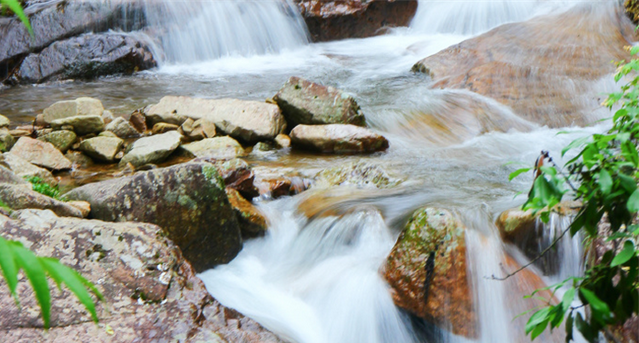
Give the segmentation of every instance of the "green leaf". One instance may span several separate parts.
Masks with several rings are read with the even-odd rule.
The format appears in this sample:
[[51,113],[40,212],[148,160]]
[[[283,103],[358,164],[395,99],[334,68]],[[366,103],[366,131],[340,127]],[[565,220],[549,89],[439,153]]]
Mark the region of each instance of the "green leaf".
[[30,24],[29,20],[25,14],[18,0],[0,0],[0,4],[5,5],[15,13],[22,22],[29,32],[32,37],[34,37],[34,33]]
[[635,180],[631,177],[622,173],[618,173],[617,177],[620,181],[620,184],[623,189],[627,192],[631,194],[637,189],[637,185]]
[[574,320],[572,314],[572,310],[568,316],[567,315],[565,327],[566,329],[566,340],[565,342],[567,343],[573,340],[573,322]]
[[584,144],[589,140],[592,138],[590,136],[586,136],[584,137],[583,137],[576,139],[563,149],[561,155],[562,157],[570,150],[576,147],[582,146]]
[[635,213],[639,211],[639,189],[636,189],[630,196],[628,199],[627,204],[627,208],[631,213]]
[[531,170],[531,168],[521,168],[509,174],[509,181],[511,181],[518,176],[523,173],[527,172]]
[[592,310],[598,312],[603,316],[610,315],[610,310],[607,304],[599,299],[593,292],[585,288],[580,288],[580,292],[589,304]]
[[16,295],[15,291],[17,286],[18,281],[17,276],[19,270],[15,262],[11,248],[11,246],[4,238],[0,237],[0,267],[9,288],[11,294],[15,297]]
[[612,186],[613,182],[610,174],[606,169],[602,169],[599,173],[599,183],[601,190],[604,194],[609,194],[612,188]]
[[636,254],[634,245],[630,240],[626,240],[622,249],[615,257],[612,261],[611,263],[611,267],[615,267],[621,265],[625,263]]
[[540,310],[538,311],[533,314],[528,321],[525,326],[525,330],[526,334],[528,334],[536,328],[538,324],[539,324],[545,321],[549,321],[548,316],[551,310],[551,307],[547,307]]
[[45,328],[49,329],[50,311],[51,305],[50,292],[45,273],[37,257],[30,251],[18,243],[12,241],[12,249],[15,254],[15,258],[17,263],[24,271],[32,286],[41,309],[41,312]]
[[548,323],[549,319],[546,319],[546,320],[536,326],[532,331],[531,336],[531,340],[533,340],[541,334],[545,329]]
[[575,293],[575,289],[574,287],[570,287],[564,294],[563,296],[561,305],[564,310],[568,310],[569,309],[571,304],[574,299]]

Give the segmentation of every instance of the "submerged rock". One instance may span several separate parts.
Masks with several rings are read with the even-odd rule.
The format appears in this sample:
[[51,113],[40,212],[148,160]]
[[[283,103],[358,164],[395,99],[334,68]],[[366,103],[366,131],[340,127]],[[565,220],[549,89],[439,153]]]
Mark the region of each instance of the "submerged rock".
[[207,163],[188,163],[139,173],[132,176],[84,185],[64,195],[64,199],[88,201],[91,205],[91,218],[109,221],[137,221],[157,224],[164,229],[170,239],[181,248],[188,261],[200,272],[220,264],[228,262],[236,256],[242,245],[238,223],[225,192],[225,186],[215,167]]
[[119,152],[124,142],[122,139],[115,137],[94,137],[83,141],[80,145],[79,150],[91,157],[100,161],[111,163],[115,161],[116,154]]
[[228,159],[233,159],[245,155],[245,152],[240,143],[232,138],[226,136],[222,137],[209,138],[191,143],[182,145],[181,148],[183,150],[189,155],[200,158],[215,160],[219,159],[223,160]]
[[388,141],[381,135],[375,133],[369,129],[360,127],[353,125],[335,124],[329,125],[297,125],[291,132],[290,137],[294,146],[326,153],[369,153],[386,150],[388,147]]
[[242,197],[238,191],[230,187],[226,187],[225,191],[228,197],[230,203],[236,214],[243,238],[249,238],[262,236],[267,232],[268,227],[266,219],[262,213],[250,202]]
[[142,138],[136,141],[130,146],[128,151],[124,156],[120,162],[120,166],[124,166],[130,163],[136,167],[151,163],[157,163],[164,160],[175,150],[180,146],[182,135],[176,131],[171,131],[166,133]]
[[71,162],[65,158],[63,154],[50,143],[44,142],[27,137],[21,137],[10,151],[10,153],[19,157],[31,163],[48,169],[57,170],[70,169],[72,166]]
[[384,275],[392,289],[392,294],[396,305],[445,329],[449,329],[455,334],[473,338],[477,337],[477,325],[471,286],[467,272],[465,226],[448,211],[434,208],[423,208],[414,212],[397,241],[386,262]]
[[299,124],[351,124],[361,126],[365,126],[366,122],[365,118],[358,104],[352,97],[333,87],[318,84],[296,77],[291,77],[287,82],[279,91],[274,98],[280,108],[288,123],[293,127]]
[[22,278],[18,285],[22,310],[16,306],[6,287],[0,288],[0,341],[20,343],[45,342],[217,342],[272,343],[281,342],[275,335],[265,330],[257,323],[222,305],[211,297],[189,263],[183,258],[179,248],[170,240],[163,237],[161,228],[152,224],[134,223],[111,223],[101,221],[58,217],[49,211],[26,210],[14,213],[13,220],[0,215],[0,231],[5,238],[19,240],[40,256],[56,256],[63,263],[76,270],[95,285],[106,299],[96,305],[100,325],[93,324],[84,307],[65,289],[52,291],[51,328],[47,331],[43,330],[36,301],[26,279]]

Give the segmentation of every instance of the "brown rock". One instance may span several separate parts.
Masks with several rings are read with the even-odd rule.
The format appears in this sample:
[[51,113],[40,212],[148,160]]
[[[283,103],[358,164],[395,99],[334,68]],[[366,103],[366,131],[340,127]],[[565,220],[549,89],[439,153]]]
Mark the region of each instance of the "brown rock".
[[143,133],[147,131],[146,118],[140,111],[135,111],[130,115],[129,122],[138,132]]
[[152,134],[160,134],[168,132],[177,130],[179,127],[178,125],[166,123],[158,123],[154,125],[152,130]]
[[291,145],[291,140],[289,136],[284,134],[278,134],[280,135],[276,136],[274,140],[278,147],[283,148],[289,148]]
[[291,132],[290,137],[294,146],[326,153],[344,153],[348,154],[357,153],[369,153],[386,150],[388,147],[388,141],[382,136],[366,128],[359,127],[354,125],[338,124],[332,124],[328,125],[297,125]]
[[56,170],[70,169],[72,165],[70,161],[64,157],[62,153],[50,143],[41,141],[27,137],[21,137],[14,146],[10,152],[11,153],[33,164],[46,168]]
[[24,209],[48,209],[60,216],[71,217],[82,217],[81,211],[65,203],[34,191],[28,186],[15,185],[3,183],[4,184],[0,184],[0,201],[15,210]]
[[266,219],[262,213],[250,202],[242,197],[238,191],[229,187],[225,188],[229,201],[235,212],[241,229],[243,238],[250,238],[264,235],[268,228]]
[[77,209],[81,212],[83,218],[87,218],[89,216],[91,209],[91,204],[85,201],[68,201],[67,204]]
[[244,160],[238,158],[216,163],[216,167],[226,186],[237,190],[244,198],[251,199],[259,195],[259,192],[254,185],[255,176],[252,170]]

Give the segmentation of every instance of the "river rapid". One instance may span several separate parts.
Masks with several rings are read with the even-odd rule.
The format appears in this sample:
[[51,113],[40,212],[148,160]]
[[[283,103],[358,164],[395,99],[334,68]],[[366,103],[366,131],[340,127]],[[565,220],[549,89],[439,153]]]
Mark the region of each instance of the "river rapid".
[[[411,27],[399,28],[377,37],[310,44],[303,20],[289,2],[270,1],[202,1],[187,6],[182,2],[166,1],[163,6],[149,6],[149,19],[172,24],[159,36],[140,32],[153,42],[161,67],[129,77],[109,77],[87,82],[69,81],[0,89],[0,109],[14,121],[28,123],[31,117],[55,101],[87,96],[99,98],[107,108],[120,115],[156,102],[165,95],[262,100],[272,97],[290,76],[298,76],[344,90],[357,99],[371,127],[389,139],[390,147],[386,152],[364,157],[311,155],[287,150],[271,154],[252,154],[248,161],[255,165],[289,168],[310,177],[324,168],[350,162],[361,162],[379,166],[403,182],[399,186],[383,190],[365,187],[313,188],[296,196],[256,202],[271,223],[266,237],[245,241],[243,250],[232,262],[200,274],[210,293],[224,305],[237,310],[289,341],[302,343],[401,342],[524,342],[522,318],[512,321],[516,315],[533,306],[522,297],[534,289],[536,284],[524,278],[502,282],[489,279],[491,275],[504,275],[508,268],[503,266],[507,255],[523,265],[528,259],[500,240],[494,221],[501,212],[524,203],[524,197],[515,195],[530,186],[531,174],[508,182],[508,175],[522,164],[531,165],[542,150],[547,150],[560,163],[561,149],[575,138],[605,130],[606,122],[580,128],[567,121],[563,127],[548,127],[542,122],[530,122],[500,102],[467,90],[433,88],[429,75],[410,71],[417,61],[504,24],[588,6],[601,9],[602,16],[617,5],[616,1],[447,1],[421,0]],[[423,205],[449,209],[462,219],[467,228],[469,266],[479,324],[479,339],[468,340],[421,321],[396,308],[380,270],[408,216]],[[581,271],[581,249],[578,239],[563,241],[564,252],[555,262],[562,272],[553,276],[539,276],[547,285]],[[497,129],[488,131],[453,115],[467,108],[478,108]],[[594,95],[616,89],[610,75],[589,81]],[[309,203],[325,209],[340,209],[339,214],[321,210],[311,216],[299,207]],[[567,224],[557,218],[548,229],[549,235]],[[544,341],[563,342],[562,335],[547,336]],[[600,110],[596,115],[601,119],[609,114]]]

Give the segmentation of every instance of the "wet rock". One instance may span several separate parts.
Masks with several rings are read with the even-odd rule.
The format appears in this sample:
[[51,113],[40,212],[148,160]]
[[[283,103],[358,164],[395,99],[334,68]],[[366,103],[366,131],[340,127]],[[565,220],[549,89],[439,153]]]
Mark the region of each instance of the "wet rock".
[[39,83],[54,80],[77,79],[92,79],[101,76],[119,74],[131,74],[140,70],[145,70],[155,67],[156,63],[148,47],[142,42],[131,36],[110,32],[108,33],[90,34],[55,42],[40,52],[31,54],[25,58],[19,68],[13,75],[14,79],[22,83]]
[[21,343],[42,342],[217,342],[274,343],[282,341],[253,321],[224,306],[211,297],[189,263],[183,258],[179,248],[170,240],[163,237],[160,228],[152,224],[134,223],[112,223],[93,220],[57,217],[49,211],[24,210],[13,214],[13,219],[0,216],[0,231],[7,239],[19,239],[39,256],[54,256],[79,272],[96,286],[106,299],[95,307],[101,324],[94,325],[84,308],[66,289],[52,292],[51,329],[44,331],[33,293],[24,278],[18,284],[22,310],[17,308],[6,287],[0,288],[0,341]]
[[136,137],[140,136],[140,134],[132,124],[128,121],[121,117],[116,118],[107,125],[105,129],[108,131],[112,132],[117,136],[121,138],[125,138]]
[[226,187],[225,191],[228,197],[230,203],[236,214],[243,238],[250,238],[262,236],[264,235],[268,228],[266,219],[262,213],[250,202],[242,197],[238,191],[230,187]]
[[10,170],[18,176],[24,178],[34,177],[38,177],[47,183],[54,186],[58,184],[58,180],[53,176],[51,172],[46,169],[37,166],[13,154],[9,153],[2,154],[2,163],[7,166]]
[[124,166],[129,163],[136,167],[151,163],[157,163],[164,160],[176,149],[180,146],[181,136],[177,131],[171,131],[166,133],[142,138],[133,143],[129,148],[128,152],[124,156],[120,162],[120,166]]
[[272,104],[253,101],[246,101],[234,99],[205,99],[185,97],[166,96],[156,105],[150,106],[146,109],[147,123],[153,125],[159,122],[181,125],[189,118],[196,120],[200,119],[214,123],[219,130],[234,138],[248,142],[253,142],[261,140],[271,140],[279,134],[283,132],[286,127],[286,122],[278,107]]
[[79,115],[70,117],[58,119],[51,121],[51,126],[55,129],[61,129],[66,126],[71,126],[76,134],[82,136],[88,134],[94,133],[98,133],[104,130],[105,126],[104,120],[101,116],[93,115]]
[[96,138],[85,139],[80,145],[79,150],[91,157],[100,161],[110,163],[115,161],[115,156],[120,150],[124,142],[122,139],[115,137],[94,137]]
[[259,192],[254,184],[255,175],[247,162],[239,158],[235,158],[221,163],[218,161],[215,165],[226,186],[234,189],[241,193],[244,198],[251,199],[259,195]]
[[66,158],[70,161],[71,161],[74,166],[75,167],[86,168],[91,166],[94,164],[93,160],[89,157],[78,151],[68,151],[65,155]]
[[44,142],[27,137],[21,137],[10,151],[10,153],[19,157],[31,163],[48,169],[57,170],[70,169],[72,165],[70,161],[64,157],[64,155],[50,143]]
[[0,151],[4,152],[8,151],[12,148],[15,143],[15,139],[14,137],[7,128],[0,128]]
[[359,187],[374,187],[382,189],[396,186],[402,182],[401,179],[391,176],[381,167],[377,165],[365,162],[358,162],[356,163],[348,163],[344,165],[327,168],[318,173],[313,187],[329,187],[343,185],[351,185]]
[[277,145],[281,148],[289,148],[291,145],[291,140],[289,136],[284,134],[280,134],[276,136],[274,140]]
[[82,97],[74,100],[56,102],[44,110],[42,119],[45,125],[50,125],[54,120],[77,116],[103,116],[104,108],[100,100],[98,99],[86,97]]
[[352,125],[338,124],[331,124],[329,125],[298,125],[292,130],[290,135],[292,143],[296,147],[304,148],[325,153],[369,153],[386,150],[388,147],[388,141],[382,136],[375,133],[369,129]]
[[275,199],[284,196],[289,196],[301,193],[308,188],[309,183],[303,178],[292,168],[288,168],[274,169],[262,167],[256,168],[252,169],[255,174],[254,185],[258,190],[260,197],[268,199]]
[[365,126],[366,122],[365,118],[357,102],[350,96],[335,88],[318,84],[296,77],[291,77],[275,96],[274,99],[277,103],[290,126],[294,127],[299,124],[351,124],[361,126]]
[[164,123],[158,123],[153,126],[152,130],[152,134],[160,134],[165,133],[170,131],[174,131],[178,130],[179,126],[174,124]]
[[5,116],[0,114],[0,128],[5,128],[9,126],[10,124],[10,120],[6,117]]
[[244,150],[239,142],[228,136],[209,138],[199,141],[182,145],[181,149],[191,156],[213,160],[218,159],[231,159],[245,155]]
[[37,138],[39,140],[50,143],[59,150],[64,153],[73,146],[77,139],[77,135],[73,131],[63,130],[59,130],[57,131],[53,131]]
[[34,191],[28,187],[3,183],[0,183],[0,201],[1,201],[12,209],[16,210],[23,209],[48,209],[60,216],[77,217],[82,217],[81,211],[65,203]]
[[202,140],[202,139],[215,137],[216,133],[216,127],[214,123],[210,121],[202,119],[194,120],[189,118],[180,126],[180,132],[190,141]]
[[64,195],[64,199],[88,201],[91,205],[91,218],[109,221],[137,221],[157,224],[164,229],[170,239],[180,247],[188,261],[200,272],[222,263],[227,263],[237,255],[242,245],[238,223],[226,195],[223,182],[214,166],[207,163],[186,163],[167,168],[156,169],[121,178],[81,186]]
[[140,111],[136,111],[131,114],[129,118],[129,122],[138,132],[143,133],[147,131],[146,118],[144,114],[143,115]]
[[473,308],[472,290],[467,272],[465,226],[448,211],[434,208],[423,208],[414,212],[390,254],[385,265],[385,277],[392,289],[392,294],[396,305],[445,329],[449,329],[455,334],[473,338],[477,337],[476,317]]
[[628,59],[628,53],[623,49],[632,39],[632,26],[614,7],[597,4],[590,4],[576,7],[564,13],[537,17],[525,22],[507,24],[443,50],[420,61],[412,69],[430,75],[436,88],[465,89],[492,98],[509,107],[516,113],[529,121],[553,127],[562,127],[572,125],[585,126],[609,114],[607,109],[601,109],[600,94],[591,90],[596,81],[613,73],[616,67],[610,62]]
[[344,1],[307,0],[296,0],[309,30],[313,41],[327,41],[351,38],[361,38],[373,36],[385,33],[387,28],[401,26],[408,26],[417,9],[418,0],[348,0]]

